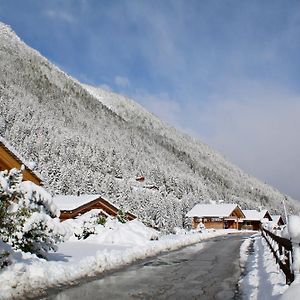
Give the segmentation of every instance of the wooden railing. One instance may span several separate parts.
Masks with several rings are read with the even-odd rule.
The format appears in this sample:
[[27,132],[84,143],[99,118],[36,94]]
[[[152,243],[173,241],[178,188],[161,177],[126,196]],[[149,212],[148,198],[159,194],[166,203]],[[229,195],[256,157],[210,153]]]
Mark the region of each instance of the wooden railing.
[[290,240],[288,239],[277,236],[273,233],[262,227],[261,226],[261,231],[262,235],[265,239],[271,250],[276,260],[286,277],[286,282],[287,284],[291,284],[294,280],[294,274],[292,268],[292,261],[293,257],[292,248],[292,244]]

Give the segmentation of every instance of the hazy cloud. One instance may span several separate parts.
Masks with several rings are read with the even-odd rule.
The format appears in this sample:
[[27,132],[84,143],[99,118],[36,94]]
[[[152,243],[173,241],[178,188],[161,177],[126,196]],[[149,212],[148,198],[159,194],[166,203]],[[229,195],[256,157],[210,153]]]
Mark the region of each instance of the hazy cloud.
[[130,82],[128,78],[123,76],[116,76],[115,79],[115,84],[119,87],[124,88],[128,88],[130,86]]
[[103,89],[109,92],[113,91],[112,90],[112,89],[109,85],[105,84],[100,84],[98,87]]
[[[249,88],[244,87],[244,94],[237,97],[233,93],[232,97],[225,99],[220,98],[219,101],[214,101],[201,110],[196,110],[199,112],[197,124],[189,124],[193,129],[198,128],[198,135],[225,155],[232,161],[248,172],[256,176],[262,180],[275,186],[283,192],[299,200],[300,190],[299,180],[300,158],[300,141],[299,137],[300,123],[300,96],[277,88],[265,87],[254,91]],[[241,91],[242,87],[236,87]]]
[[161,119],[170,124],[176,124],[177,127],[180,128],[180,116],[181,106],[179,102],[172,99],[167,93],[154,94],[150,94],[145,91],[137,91],[133,96],[134,99],[141,104],[147,109]]
[[59,20],[65,22],[73,24],[76,20],[76,18],[68,12],[66,11],[58,10],[48,9],[45,11],[45,15],[50,18],[52,19]]

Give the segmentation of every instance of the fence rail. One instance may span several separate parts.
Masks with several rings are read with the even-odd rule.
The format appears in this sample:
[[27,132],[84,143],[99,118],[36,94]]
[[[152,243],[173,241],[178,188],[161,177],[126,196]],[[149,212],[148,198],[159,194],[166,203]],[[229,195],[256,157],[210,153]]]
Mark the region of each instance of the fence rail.
[[293,257],[292,248],[292,244],[290,240],[277,236],[273,233],[262,227],[261,229],[262,235],[265,239],[271,250],[276,260],[286,277],[286,282],[287,284],[291,284],[294,280],[294,274],[292,270],[292,261]]

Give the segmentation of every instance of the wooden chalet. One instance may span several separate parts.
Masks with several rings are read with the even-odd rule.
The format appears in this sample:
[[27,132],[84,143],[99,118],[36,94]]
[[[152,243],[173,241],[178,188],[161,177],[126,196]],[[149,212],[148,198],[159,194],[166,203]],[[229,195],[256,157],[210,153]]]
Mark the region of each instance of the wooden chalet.
[[196,229],[201,222],[205,225],[206,228],[223,229],[227,229],[229,228],[234,229],[238,229],[238,223],[240,219],[245,217],[240,207],[236,204],[197,204],[188,212],[186,216],[192,218],[192,228]]
[[260,230],[261,226],[262,223],[265,222],[272,221],[272,218],[269,212],[266,210],[259,211],[255,210],[243,210],[243,212],[245,216],[245,218],[241,220],[240,225],[240,229],[256,230]]
[[[53,199],[54,203],[57,205],[60,210],[60,220],[64,221],[71,218],[73,219],[92,210],[99,210],[99,214],[101,214],[105,216],[109,215],[110,216],[116,217],[118,213],[119,209],[111,203],[98,195],[87,195],[73,196],[69,195],[63,196],[65,195],[54,196]],[[128,220],[132,220],[136,218],[136,216],[130,213],[126,213],[126,217]]]
[[0,171],[9,170],[13,168],[15,168],[20,169],[23,164],[25,168],[23,172],[23,180],[30,181],[38,185],[43,185],[39,174],[32,170],[21,156],[13,147],[9,145],[7,141],[0,137]]
[[285,223],[281,215],[271,215],[272,220],[273,224],[273,226],[281,226],[285,225]]

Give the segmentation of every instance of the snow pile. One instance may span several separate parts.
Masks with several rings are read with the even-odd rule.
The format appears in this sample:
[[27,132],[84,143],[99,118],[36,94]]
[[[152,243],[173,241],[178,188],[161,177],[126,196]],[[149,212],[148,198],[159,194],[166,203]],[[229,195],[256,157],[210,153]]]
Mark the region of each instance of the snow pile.
[[253,240],[254,239],[248,238],[242,244],[240,248],[240,266],[242,270],[245,268],[246,263],[248,259],[248,252],[250,245]]
[[299,298],[300,292],[300,244],[299,246],[300,240],[300,217],[294,215],[289,217],[289,221],[288,226],[289,233],[293,246],[293,269],[295,277],[295,280],[281,298],[282,300],[297,299]]
[[296,243],[300,243],[300,217],[295,215],[293,215],[289,217],[289,219],[288,228],[291,240]]
[[96,229],[95,235],[90,235],[86,240],[88,242],[104,244],[111,244],[134,245],[144,245],[150,240],[157,240],[159,236],[159,232],[151,228],[147,227],[141,222],[137,220],[130,221],[125,223],[121,223],[116,219],[108,219],[104,226],[97,226]]
[[299,246],[300,240],[300,217],[295,215],[289,217],[288,229],[289,231],[290,238],[292,242],[293,248],[293,269],[295,276],[295,277],[299,277],[300,267],[300,244]]
[[[157,240],[150,240],[155,231],[146,227],[138,221],[134,220],[123,224],[119,224],[114,221],[108,221],[103,233],[104,237],[96,236],[92,236],[84,240],[71,241],[60,244],[58,252],[48,256],[49,261],[38,259],[35,255],[23,254],[19,260],[0,271],[0,299],[10,299],[16,295],[20,296],[26,293],[33,293],[37,290],[37,295],[40,295],[42,289],[57,286],[63,284],[73,284],[81,278],[87,276],[94,276],[102,272],[123,266],[136,260],[159,254],[163,251],[175,250],[181,247],[193,244],[209,238],[226,234],[232,232],[232,230],[220,230],[202,233],[192,233],[162,236]],[[110,233],[113,237],[111,239],[105,231]]]
[[280,298],[280,300],[288,300],[299,299],[300,291],[300,282],[299,280],[295,280],[290,286],[287,290]]
[[241,299],[255,299],[260,300],[264,299],[266,300],[273,299],[281,295],[288,287],[285,283],[285,277],[276,262],[265,240],[261,236],[257,235],[252,237],[252,241],[249,239],[244,242],[241,247],[241,259],[240,264],[244,269],[242,277],[239,282],[239,290],[241,295]]

